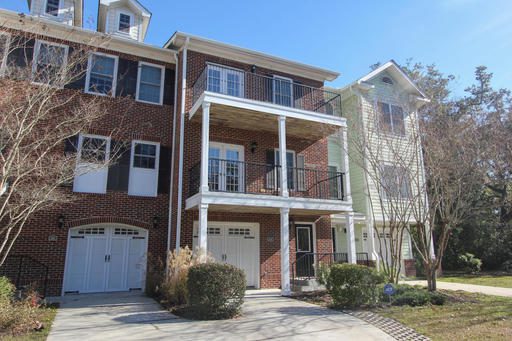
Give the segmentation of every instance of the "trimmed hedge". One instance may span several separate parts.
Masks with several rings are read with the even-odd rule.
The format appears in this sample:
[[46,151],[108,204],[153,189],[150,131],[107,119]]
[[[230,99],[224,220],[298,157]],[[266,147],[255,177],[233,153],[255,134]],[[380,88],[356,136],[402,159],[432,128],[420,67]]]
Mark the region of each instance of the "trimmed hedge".
[[374,304],[378,302],[379,298],[378,284],[384,282],[384,278],[373,268],[365,266],[353,264],[334,264],[330,268],[327,280],[327,287],[329,292],[333,299],[334,305],[341,307],[357,307],[366,304]]
[[242,306],[246,288],[246,279],[243,271],[233,266],[227,264],[211,263],[205,263],[192,266],[189,270],[187,284],[189,298],[188,317],[211,320],[212,319],[222,319],[231,318],[239,314]]
[[[391,305],[401,306],[406,305],[413,306],[423,306],[428,304],[439,305],[443,305],[446,300],[446,296],[438,292],[429,292],[426,288],[420,287],[411,286],[406,284],[399,284],[394,286],[395,290],[395,294],[391,297]],[[383,293],[383,286],[380,286],[380,298],[383,303],[389,303],[389,297]]]

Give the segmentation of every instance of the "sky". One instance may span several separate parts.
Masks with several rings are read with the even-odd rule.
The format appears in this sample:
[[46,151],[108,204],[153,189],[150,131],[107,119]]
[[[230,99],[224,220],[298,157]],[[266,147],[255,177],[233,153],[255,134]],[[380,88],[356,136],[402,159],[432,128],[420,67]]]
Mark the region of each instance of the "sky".
[[[341,74],[339,78],[327,85],[339,87],[348,84],[369,72],[369,65],[393,59],[403,65],[409,58],[427,64],[435,63],[443,73],[455,75],[456,79],[451,89],[455,96],[462,96],[466,87],[473,83],[475,66],[486,65],[494,75],[493,86],[512,89],[512,0],[504,0],[330,0],[188,0],[184,1],[164,0],[139,0],[153,15],[146,39],[147,43],[162,46],[176,30],[336,71]],[[96,26],[98,0],[85,0],[84,27],[93,30]],[[28,13],[27,0],[0,0],[0,8]]]

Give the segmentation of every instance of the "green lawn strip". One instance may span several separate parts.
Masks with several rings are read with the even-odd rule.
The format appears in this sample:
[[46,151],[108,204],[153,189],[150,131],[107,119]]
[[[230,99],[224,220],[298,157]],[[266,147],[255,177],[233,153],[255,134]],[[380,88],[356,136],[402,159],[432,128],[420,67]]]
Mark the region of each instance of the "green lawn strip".
[[10,336],[2,335],[0,337],[1,340],[12,341],[42,341],[46,340],[48,336],[53,322],[55,318],[58,309],[54,306],[50,306],[46,307],[40,307],[39,312],[38,320],[43,323],[44,327],[41,331],[32,331],[26,334],[14,336]]
[[498,297],[472,293],[443,291],[454,298],[443,306],[407,307],[409,306],[377,308],[374,311],[383,316],[392,318],[435,340],[512,340],[512,298]]
[[493,275],[467,275],[449,276],[450,275],[438,278],[438,281],[443,282],[470,284],[488,286],[510,288],[512,288],[512,276],[506,275],[501,276]]

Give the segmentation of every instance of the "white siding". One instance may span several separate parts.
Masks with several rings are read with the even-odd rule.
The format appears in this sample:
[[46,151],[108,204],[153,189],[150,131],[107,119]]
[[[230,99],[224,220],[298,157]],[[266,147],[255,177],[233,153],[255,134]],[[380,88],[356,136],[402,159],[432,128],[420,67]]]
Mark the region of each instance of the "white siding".
[[[112,7],[108,9],[107,14],[105,26],[105,33],[107,33],[122,37],[128,38],[141,41],[139,35],[142,19],[140,15],[136,15],[132,10],[127,7]],[[118,31],[119,17],[121,13],[130,15],[132,19],[132,23],[129,34],[124,33]]]
[[60,8],[58,16],[49,15],[45,13],[46,4],[46,0],[32,0],[30,11],[30,14],[34,16],[41,16],[51,20],[54,20],[71,26],[73,25],[74,11],[74,0],[60,0],[61,2]]

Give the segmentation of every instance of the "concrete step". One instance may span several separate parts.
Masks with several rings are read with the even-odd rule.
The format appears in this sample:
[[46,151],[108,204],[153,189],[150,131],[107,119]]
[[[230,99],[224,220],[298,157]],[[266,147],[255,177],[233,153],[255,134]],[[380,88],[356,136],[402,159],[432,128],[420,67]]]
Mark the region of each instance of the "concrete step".
[[324,290],[326,289],[324,285],[319,284],[317,280],[315,279],[297,279],[292,281],[291,285],[292,289],[292,291],[297,292],[308,292],[315,291]]

